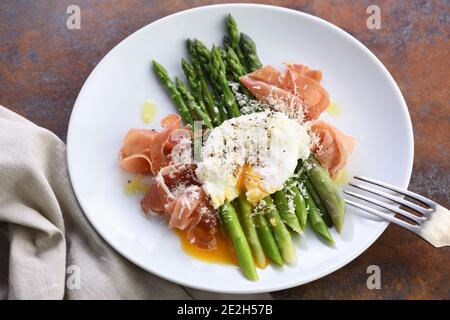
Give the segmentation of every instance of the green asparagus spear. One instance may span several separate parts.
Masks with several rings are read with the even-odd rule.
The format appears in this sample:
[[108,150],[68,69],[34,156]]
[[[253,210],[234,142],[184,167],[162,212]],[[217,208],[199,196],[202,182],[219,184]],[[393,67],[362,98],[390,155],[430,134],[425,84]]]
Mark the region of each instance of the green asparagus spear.
[[241,34],[239,30],[236,22],[230,13],[227,17],[227,29],[229,38],[229,42],[231,46],[235,51],[240,60],[242,65],[246,68],[246,63],[243,52],[242,51],[240,46],[240,42]]
[[181,61],[181,65],[184,72],[186,78],[192,90],[192,94],[194,97],[197,103],[202,109],[205,113],[209,113],[204,102],[203,97],[202,87],[197,74],[193,66],[186,61],[186,60],[182,58]]
[[[231,239],[239,261],[242,270],[245,276],[252,280],[257,280],[258,278],[250,249],[244,233],[240,224],[234,208],[229,202],[220,207],[219,211],[221,216],[222,223],[224,226]],[[197,64],[200,68],[202,73],[205,72],[210,75],[209,61],[210,59],[210,54],[207,49],[200,41],[196,40],[195,43],[188,42],[188,46],[191,56],[191,61],[193,56],[195,56]],[[264,254],[261,250],[261,244],[258,251],[257,244],[254,240],[254,235],[250,236],[253,240],[252,244],[255,251],[255,257],[259,265],[261,266],[265,265],[265,258]],[[213,99],[211,94],[208,98],[209,101],[214,101],[214,108],[217,110],[219,105],[215,104],[214,97]],[[222,117],[216,117],[218,118],[226,119],[225,115],[222,114]],[[216,115],[220,114],[216,111]],[[247,217],[251,219],[251,215]],[[264,257],[264,263],[262,260]]]
[[243,67],[232,47],[228,47],[226,58],[227,60],[227,75],[229,79],[229,81],[235,82],[235,83],[239,84],[239,90],[248,97],[254,97],[251,93],[246,87],[242,85],[240,81],[240,77],[245,75],[246,73],[245,68]]
[[297,186],[297,180],[295,179],[290,179],[292,180],[288,182],[288,189],[287,193],[293,196],[294,204],[295,208],[295,212],[299,221],[301,229],[304,230],[306,225],[307,219],[306,203],[304,198]]
[[252,216],[252,209],[251,205],[245,197],[244,195],[240,195],[237,200],[240,210],[240,220],[244,233],[251,248],[257,266],[263,269],[266,265],[266,259],[261,243],[260,243],[255,225],[255,222]]
[[187,46],[190,57],[192,64],[192,66],[195,72],[197,77],[196,81],[194,79],[192,80],[200,83],[202,98],[212,122],[216,126],[221,124],[221,118],[217,108],[215,105],[215,101],[213,96],[210,91],[202,68],[198,56],[197,51],[195,47],[194,42],[189,39],[187,41]]
[[299,220],[302,230],[304,230],[306,225],[307,219],[307,215],[306,204],[305,200],[303,196],[297,187],[293,186],[295,187],[291,187],[294,194],[294,202],[295,206],[296,214]]
[[321,236],[330,243],[333,245],[334,241],[331,235],[327,226],[322,218],[322,217],[319,210],[314,202],[314,201],[311,195],[307,192],[307,196],[306,199],[308,214],[308,218],[314,231]]
[[[265,216],[262,212],[256,212],[255,219],[256,226],[259,238],[266,254],[278,265],[283,265],[283,260],[275,240],[270,229]],[[239,58],[233,49],[230,38],[228,36],[224,36],[223,43],[226,50],[227,73],[229,77],[229,80],[240,83],[239,78],[247,73]],[[241,89],[245,94],[250,95],[246,88],[241,86]],[[278,234],[283,233],[279,231]],[[285,250],[286,252],[290,252]]]
[[[273,237],[268,227],[265,215],[256,213],[255,215],[255,219],[260,240],[264,248],[267,255],[277,264],[282,265],[283,261],[278,248],[273,240]],[[231,80],[240,83],[239,78],[247,73],[244,66],[231,45],[231,40],[228,36],[224,36],[224,46],[227,51],[227,65]],[[277,216],[279,222],[276,228],[278,237],[277,240],[285,245],[284,253],[287,257],[287,262],[293,263],[296,259],[290,235],[280,218],[277,211],[272,202],[272,222],[277,222]],[[295,220],[291,219],[293,221],[297,221],[290,224],[296,227],[298,231],[301,231],[299,223],[294,215]],[[248,95],[250,95],[246,88],[242,88],[243,92]],[[303,213],[303,218],[306,219],[306,209]],[[230,15],[230,21],[232,26],[234,21]],[[294,196],[294,202],[300,200]],[[269,197],[267,197],[269,202],[273,200]],[[237,27],[232,29],[237,31]]]
[[217,90],[218,88],[217,84],[215,80],[212,75],[211,68],[211,52],[206,46],[204,43],[197,39],[195,39],[193,43],[196,51],[199,63],[200,64],[203,71],[208,77],[214,90]]
[[222,58],[223,63],[224,61],[225,67],[226,65],[226,59],[227,53],[224,49],[220,47],[216,47]]
[[[256,228],[260,242],[265,252],[275,263],[279,265],[283,265],[284,263],[274,238],[264,215],[262,212],[256,212],[254,219],[255,220]],[[224,40],[224,46],[226,50],[227,73],[231,81],[239,82],[239,77],[245,75],[246,72],[239,59],[231,46],[229,42],[229,37],[225,35]],[[245,88],[242,89],[246,90]]]
[[211,56],[210,67],[211,75],[212,79],[216,82],[219,87],[220,91],[223,96],[229,117],[239,117],[240,113],[235,97],[231,89],[229,88],[226,76],[226,67],[223,61],[219,50],[214,46],[211,51]]
[[303,183],[304,185],[308,191],[319,210],[320,210],[322,217],[329,228],[333,227],[333,223],[329,214],[326,208],[320,198],[316,190],[311,181],[309,176],[305,175],[304,174]]
[[232,48],[231,43],[231,41],[228,35],[224,35],[223,40],[223,46],[227,52],[230,49],[228,48]]
[[272,232],[267,221],[265,214],[261,211],[257,211],[254,215],[255,224],[258,237],[265,253],[276,265],[283,266],[284,262],[276,242]]
[[247,241],[244,233],[240,224],[236,213],[233,207],[230,203],[225,203],[220,207],[219,211],[222,223],[225,229],[231,240],[235,251],[239,261],[240,267],[243,273],[248,279],[257,281],[258,277],[253,259],[250,248]]
[[198,60],[202,67],[205,68],[205,72],[209,73],[209,67],[210,56],[211,54],[209,50],[204,43],[197,39],[193,40],[193,44],[198,55]]
[[245,69],[240,62],[234,50],[233,50],[230,46],[227,51],[226,59],[229,72],[231,76],[232,80],[238,83],[240,82],[240,77],[245,75],[246,74],[246,70]]
[[262,68],[262,64],[259,59],[257,53],[256,46],[253,40],[247,35],[243,33],[241,33],[240,42],[240,47],[246,60],[248,69],[251,73],[252,72],[258,69]]
[[177,89],[175,85],[170,78],[167,72],[162,65],[157,62],[153,59],[153,68],[160,81],[164,86],[167,90],[171,98],[175,103],[179,111],[181,116],[186,123],[193,126],[193,119],[180,93]]
[[189,109],[201,119],[204,123],[207,128],[213,128],[213,126],[209,117],[201,108],[197,103],[195,99],[191,94],[186,86],[180,79],[176,78],[175,82],[176,86],[176,88],[180,93]]
[[219,115],[220,123],[229,118],[229,116],[226,111],[225,103],[220,87],[215,79],[213,78],[210,67],[211,53],[203,43],[197,39],[193,43],[195,50],[197,54],[198,60],[204,73],[207,74],[216,97],[214,106],[217,111]]
[[226,50],[220,47],[217,47],[217,49],[219,52],[221,56],[223,62],[225,66],[225,75],[228,81],[229,77],[230,79],[229,73],[229,69],[227,61],[227,54]]
[[284,190],[274,192],[273,199],[278,211],[284,223],[288,226],[294,231],[298,233],[302,233],[300,225],[297,217],[295,213],[295,209],[293,200],[293,196],[290,200],[289,197]]
[[296,264],[296,252],[292,240],[291,236],[288,230],[282,220],[275,205],[274,204],[272,199],[269,195],[263,199],[265,206],[265,212],[267,216],[270,225],[271,225],[275,239],[281,252],[283,258],[286,263],[292,264]]
[[342,231],[345,209],[345,203],[341,193],[334,184],[326,169],[322,167],[316,159],[312,155],[307,161],[308,164],[307,171],[312,183],[320,198],[323,202],[327,210],[336,229],[339,233]]

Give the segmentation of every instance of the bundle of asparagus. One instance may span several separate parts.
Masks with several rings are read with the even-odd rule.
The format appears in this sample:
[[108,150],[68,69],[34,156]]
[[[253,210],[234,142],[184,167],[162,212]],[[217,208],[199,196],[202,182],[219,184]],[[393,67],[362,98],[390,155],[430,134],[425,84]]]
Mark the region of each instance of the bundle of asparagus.
[[[243,194],[232,202],[224,203],[219,209],[222,224],[231,240],[243,274],[249,279],[258,280],[255,264],[262,268],[267,264],[267,257],[274,263],[281,266],[285,263],[292,264],[296,262],[296,253],[289,230],[302,235],[308,220],[316,234],[322,237],[331,244],[335,243],[328,229],[333,226],[341,233],[344,214],[344,201],[327,172],[312,155],[310,158],[297,166],[296,175],[286,182],[284,189],[264,198],[259,205],[252,207]],[[237,24],[232,16],[228,14],[226,23],[227,33],[223,40],[223,48],[213,46],[210,51],[199,39],[187,40],[187,50],[189,54],[190,62],[182,58],[181,65],[191,90],[178,77],[173,83],[164,67],[154,60],[153,67],[156,74],[174,102],[185,122],[192,125],[195,120],[201,120],[208,129],[219,125],[225,120],[242,115],[235,94],[230,87],[230,82],[239,83],[239,78],[262,67],[254,41],[247,35],[239,31]],[[250,93],[241,84],[240,91],[251,98]],[[294,208],[287,204],[293,198]]]

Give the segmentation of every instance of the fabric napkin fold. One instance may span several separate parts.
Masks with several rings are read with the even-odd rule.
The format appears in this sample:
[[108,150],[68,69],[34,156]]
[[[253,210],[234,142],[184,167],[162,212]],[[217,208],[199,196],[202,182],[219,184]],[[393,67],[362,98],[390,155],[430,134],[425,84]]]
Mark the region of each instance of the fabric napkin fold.
[[65,144],[55,135],[0,105],[0,298],[7,299],[212,299],[271,299],[270,294],[247,295],[230,295],[218,294],[182,287],[146,272],[121,256],[102,239],[88,222],[78,204],[72,189],[67,169]]

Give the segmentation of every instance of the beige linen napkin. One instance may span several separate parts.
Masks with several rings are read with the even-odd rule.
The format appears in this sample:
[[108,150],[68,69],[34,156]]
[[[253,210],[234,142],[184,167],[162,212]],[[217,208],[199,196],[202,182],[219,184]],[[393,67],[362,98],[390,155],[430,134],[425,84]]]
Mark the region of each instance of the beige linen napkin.
[[67,170],[65,145],[59,138],[47,130],[39,127],[0,105],[0,298],[19,299],[199,299],[243,298],[270,299],[270,294],[236,296],[216,294],[182,287],[157,277],[139,268],[114,251],[96,232],[88,222],[81,210],[73,193]]

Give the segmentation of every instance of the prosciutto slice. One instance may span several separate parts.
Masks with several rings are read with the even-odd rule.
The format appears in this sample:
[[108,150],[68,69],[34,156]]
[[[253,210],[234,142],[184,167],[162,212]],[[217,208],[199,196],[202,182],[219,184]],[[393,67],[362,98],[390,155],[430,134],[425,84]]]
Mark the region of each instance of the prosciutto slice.
[[346,135],[330,124],[322,120],[316,120],[311,125],[311,132],[318,137],[318,141],[312,146],[312,150],[315,154],[316,157],[323,166],[328,169],[331,177],[334,179],[345,166],[347,162],[349,154],[353,151],[356,142],[354,138]]
[[240,78],[241,83],[259,100],[271,106],[276,110],[284,113],[293,118],[303,118],[303,101],[297,96],[288,91],[263,81],[252,78],[252,77],[245,76]]
[[[304,119],[305,121],[317,119],[323,111],[327,109],[330,103],[329,95],[327,91],[312,77],[319,78],[319,76],[312,74],[312,70],[302,70],[302,73],[295,69],[288,69],[285,72],[283,79],[282,86],[283,89],[299,97],[303,102],[305,106],[304,109]],[[309,69],[306,65],[304,69]]]
[[215,210],[210,204],[206,194],[195,178],[196,164],[174,164],[161,169],[157,176],[153,178],[148,192],[141,201],[142,209],[148,214],[165,215],[168,221],[169,228],[175,228],[186,231],[188,239],[191,243],[201,248],[208,249],[213,249],[217,246],[215,237],[218,222]]
[[215,211],[212,207],[203,189],[196,180],[195,175],[196,165],[191,163],[191,152],[192,132],[189,128],[181,127],[181,117],[173,114],[161,120],[162,131],[133,129],[128,132],[124,139],[123,145],[120,151],[119,164],[123,169],[131,173],[153,175],[148,191],[141,201],[141,207],[146,214],[155,215],[165,215],[167,219],[169,228],[175,228],[186,231],[187,238],[190,242],[198,247],[206,249],[213,249],[217,246],[215,237],[218,222]]
[[319,84],[322,79],[322,72],[318,70],[314,70],[309,68],[308,66],[301,64],[286,64],[286,70],[288,70],[293,73],[293,74],[295,78],[302,77],[306,77],[310,78],[314,80]]
[[[240,78],[241,83],[260,100],[273,106],[279,111],[285,112],[290,116],[297,114],[300,107],[302,115],[301,119],[306,121],[317,119],[320,115],[329,105],[330,101],[328,93],[320,84],[322,77],[321,71],[311,69],[307,66],[299,64],[287,64],[285,70],[281,72],[269,65],[262,68]],[[278,105],[284,105],[287,110],[283,110]]]
[[150,174],[154,175],[158,174],[159,170],[171,163],[170,155],[172,150],[179,141],[180,131],[185,131],[187,135],[190,135],[190,129],[186,128],[181,128],[181,118],[177,115],[171,114],[161,120],[162,131],[139,129],[131,129],[126,135],[120,152],[119,161],[119,165],[126,171],[137,174]]

